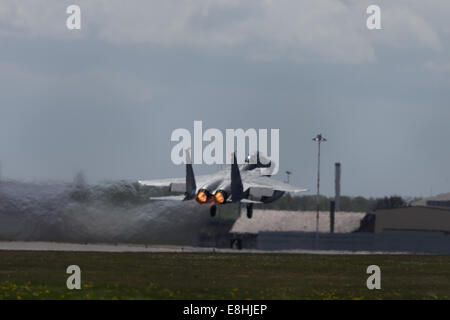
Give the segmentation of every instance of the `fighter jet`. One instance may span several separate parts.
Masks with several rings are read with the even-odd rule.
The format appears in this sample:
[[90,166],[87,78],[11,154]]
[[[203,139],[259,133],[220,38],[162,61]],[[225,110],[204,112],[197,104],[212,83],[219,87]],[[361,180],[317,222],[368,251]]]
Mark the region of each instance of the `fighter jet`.
[[301,189],[280,181],[275,180],[271,178],[272,166],[273,163],[256,152],[256,155],[247,157],[245,163],[239,166],[237,162],[235,153],[232,154],[233,161],[230,167],[213,174],[199,176],[195,177],[190,157],[190,151],[185,149],[186,161],[186,178],[181,178],[154,180],[140,180],[139,183],[144,186],[163,187],[168,187],[170,192],[184,193],[184,195],[160,197],[152,197],[153,200],[163,200],[196,201],[200,204],[210,206],[210,216],[215,217],[217,210],[217,206],[229,203],[239,203],[239,209],[241,203],[246,205],[247,212],[247,216],[250,220],[253,214],[253,205],[256,204],[274,202],[283,196],[286,192],[294,193],[307,191],[307,189]]

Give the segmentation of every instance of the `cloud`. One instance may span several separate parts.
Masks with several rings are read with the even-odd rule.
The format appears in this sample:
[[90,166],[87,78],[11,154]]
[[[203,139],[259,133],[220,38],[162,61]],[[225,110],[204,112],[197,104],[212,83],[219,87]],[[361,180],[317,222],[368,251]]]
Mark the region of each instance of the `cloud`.
[[378,1],[382,11],[383,30],[370,32],[365,28],[367,1],[319,0],[306,2],[293,0],[214,0],[180,0],[176,1],[144,0],[125,1],[119,0],[77,1],[82,10],[82,31],[68,31],[65,26],[65,7],[72,3],[65,1],[50,0],[44,7],[40,1],[32,0],[17,1],[7,0],[0,4],[0,35],[26,35],[64,39],[87,37],[122,45],[133,44],[149,44],[157,47],[172,48],[191,48],[216,54],[237,55],[253,59],[287,59],[302,62],[319,61],[349,63],[364,63],[374,61],[377,47],[406,50],[412,48],[442,50],[441,36],[450,33],[445,12],[449,12],[450,4],[442,0],[436,0],[435,8],[443,7],[435,13],[422,1]]
[[374,34],[377,36],[375,44],[405,52],[412,49],[418,49],[436,51],[440,51],[443,46],[439,33],[440,28],[432,18],[428,19],[425,17],[424,10],[415,5],[413,1],[409,7],[403,2],[386,2],[381,6],[382,12],[382,31]]
[[116,43],[146,43],[166,47],[190,47],[217,53],[236,54],[258,59],[275,59],[286,58],[299,61],[317,60],[351,62],[369,61],[373,59],[373,51],[368,41],[355,28],[355,22],[347,18],[352,10],[336,0],[324,0],[305,3],[287,0],[271,1],[232,1],[167,1],[162,3],[158,1],[141,2],[137,5],[123,5],[116,1],[109,1],[103,6],[95,7],[99,38]]
[[[412,194],[430,185],[444,190],[446,186],[441,173],[445,171],[442,159],[449,155],[446,149],[429,142],[448,135],[448,109],[450,6],[449,0],[435,0],[431,3],[420,0],[376,0],[382,11],[382,30],[370,31],[366,28],[366,8],[373,1],[355,0],[273,0],[176,0],[127,0],[76,0],[82,11],[82,31],[69,31],[66,27],[66,7],[75,2],[62,0],[20,0],[2,0],[0,4],[0,77],[2,114],[0,129],[0,151],[6,173],[19,177],[63,177],[72,175],[71,168],[85,167],[95,178],[160,177],[175,175],[171,161],[169,139],[172,128],[187,127],[200,117],[211,128],[281,128],[284,148],[283,167],[294,170],[298,185],[308,187],[314,184],[315,152],[311,143],[312,133],[322,132],[330,137],[324,156],[324,167],[333,168],[333,162],[339,160],[354,172],[348,175],[346,192],[384,195],[397,190]],[[332,172],[324,170],[324,181],[332,181]],[[390,154],[389,161],[380,162],[379,154]],[[411,172],[421,173],[410,184]],[[332,192],[332,183],[324,184],[324,190]],[[433,156],[437,149],[443,152],[440,157]],[[372,184],[362,181],[371,178],[376,181]],[[415,145],[421,136],[428,138]]]
[[69,33],[65,23],[67,16],[65,12],[69,3],[65,4],[63,1],[49,0],[44,6],[40,0],[33,0],[15,1],[7,0],[0,3],[0,35],[5,36],[25,36],[48,37],[59,39],[62,38],[77,38],[82,35],[79,33]]

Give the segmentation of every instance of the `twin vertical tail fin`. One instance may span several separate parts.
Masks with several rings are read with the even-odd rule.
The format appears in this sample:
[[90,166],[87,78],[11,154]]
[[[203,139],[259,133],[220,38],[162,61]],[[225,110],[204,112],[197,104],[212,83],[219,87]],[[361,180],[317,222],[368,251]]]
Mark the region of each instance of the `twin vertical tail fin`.
[[185,196],[184,200],[190,200],[195,198],[196,194],[196,185],[195,178],[193,170],[191,158],[189,149],[185,149],[186,159],[186,189]]
[[238,202],[243,199],[244,195],[243,188],[243,184],[241,178],[240,172],[235,153],[233,153],[233,162],[231,168],[231,198],[232,202]]

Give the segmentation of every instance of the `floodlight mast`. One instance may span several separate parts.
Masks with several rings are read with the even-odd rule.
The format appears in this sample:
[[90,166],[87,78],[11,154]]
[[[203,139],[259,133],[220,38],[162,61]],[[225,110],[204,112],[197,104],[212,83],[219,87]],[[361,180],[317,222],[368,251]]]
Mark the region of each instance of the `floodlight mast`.
[[323,134],[319,134],[312,140],[318,143],[318,157],[317,178],[317,187],[316,206],[317,210],[316,215],[316,234],[318,234],[319,230],[319,221],[320,201],[320,148],[321,142],[325,142],[328,140],[321,135]]
[[290,176],[292,173],[291,171],[287,171],[285,172],[287,176],[287,177],[286,181],[289,185],[290,179],[289,180]]

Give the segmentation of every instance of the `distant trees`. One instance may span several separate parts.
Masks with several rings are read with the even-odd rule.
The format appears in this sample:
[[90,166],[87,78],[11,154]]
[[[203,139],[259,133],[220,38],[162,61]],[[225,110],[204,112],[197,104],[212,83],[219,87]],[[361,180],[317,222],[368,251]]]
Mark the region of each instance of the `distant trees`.
[[[311,210],[315,210],[316,206],[316,196],[291,196],[289,193],[280,199],[272,203],[265,204],[255,206],[264,209],[287,210],[299,210],[304,211]],[[320,198],[320,207],[324,210],[329,210],[329,198],[322,196]]]
[[[377,209],[394,208],[402,207],[407,205],[407,201],[399,196],[393,196],[381,198],[367,198],[360,196],[355,197],[345,196],[341,196],[340,201],[340,211],[361,212],[369,212]],[[290,210],[311,211],[316,210],[316,195],[296,196],[292,196],[288,194],[275,202],[258,206],[256,207],[279,210]],[[335,199],[331,197],[320,196],[320,209],[323,211],[328,211],[330,206],[330,201]]]
[[[73,200],[86,203],[87,202],[99,201],[113,205],[137,205],[149,203],[151,197],[163,196],[171,194],[168,188],[159,188],[143,186],[136,182],[123,181],[109,182],[105,182],[95,185],[91,185],[87,184],[86,179],[83,173],[79,172],[74,178],[73,183],[73,187],[70,195]],[[417,198],[405,199],[399,196],[393,196],[381,198],[367,198],[360,196],[355,197],[345,196],[341,196],[340,201],[340,211],[359,212],[370,212],[377,209],[396,208],[406,206],[410,201],[418,200]],[[316,195],[294,196],[287,194],[280,199],[272,203],[266,204],[257,204],[254,208],[263,209],[286,210],[295,211],[312,211],[316,210]],[[330,202],[335,197],[320,196],[320,209],[327,212],[330,208]],[[221,208],[221,216],[232,216],[236,210],[228,206]]]
[[406,201],[401,197],[399,196],[392,196],[390,197],[385,197],[382,199],[377,199],[375,209],[387,209],[403,207],[407,205]]

